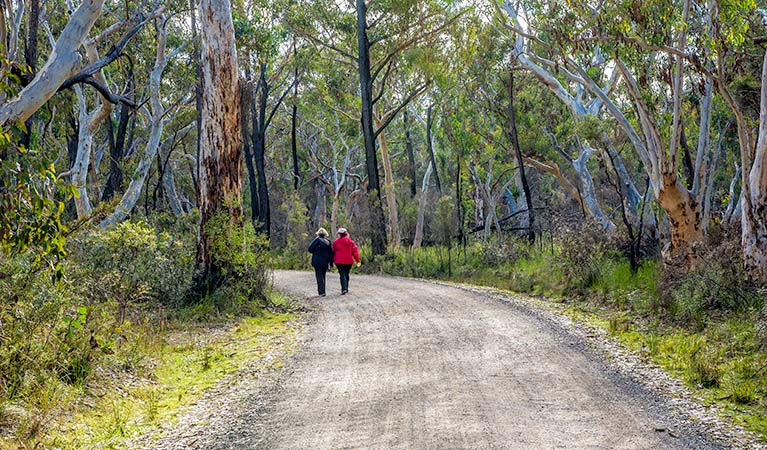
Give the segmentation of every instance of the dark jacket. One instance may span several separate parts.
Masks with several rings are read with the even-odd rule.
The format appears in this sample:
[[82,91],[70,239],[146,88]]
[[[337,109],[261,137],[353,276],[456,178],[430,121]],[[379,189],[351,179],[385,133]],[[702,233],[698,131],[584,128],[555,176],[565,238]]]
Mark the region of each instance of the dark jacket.
[[312,266],[317,267],[328,267],[333,261],[332,243],[327,239],[318,237],[313,240],[308,249],[309,252],[312,253]]
[[339,238],[333,242],[332,247],[334,254],[334,262],[337,264],[352,264],[361,262],[357,244],[346,235]]

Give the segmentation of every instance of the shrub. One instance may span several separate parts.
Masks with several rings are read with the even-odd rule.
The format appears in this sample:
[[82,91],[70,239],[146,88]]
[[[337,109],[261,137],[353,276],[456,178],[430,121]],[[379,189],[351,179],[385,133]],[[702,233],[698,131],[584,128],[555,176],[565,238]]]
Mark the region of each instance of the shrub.
[[210,251],[214,259],[220,263],[220,278],[224,283],[206,298],[198,299],[201,303],[212,302],[212,306],[220,313],[228,311],[238,313],[241,308],[253,306],[255,302],[263,305],[266,298],[265,291],[268,286],[268,243],[265,237],[255,232],[253,225],[249,222],[242,225],[233,225],[225,214],[219,214],[208,221],[208,232],[212,239]]
[[671,318],[682,324],[693,325],[701,329],[713,311],[730,312],[741,312],[758,311],[764,304],[764,289],[753,283],[743,269],[738,239],[727,238],[723,232],[715,229],[711,233],[710,241],[700,255],[701,264],[693,270],[675,267],[665,267],[662,274],[659,292],[660,304],[671,313]]
[[78,280],[76,287],[82,296],[92,302],[116,301],[120,308],[120,320],[125,319],[126,308],[132,303],[149,300],[155,300],[167,305],[178,305],[191,282],[194,265],[194,245],[189,237],[174,237],[166,232],[159,232],[144,223],[123,222],[106,231],[94,231],[82,238],[71,240],[70,275]]
[[585,227],[565,229],[560,238],[561,257],[560,264],[565,275],[565,281],[568,290],[575,294],[583,294],[589,288],[595,285],[601,277],[605,267],[604,261],[611,257],[617,256],[610,252],[611,245],[606,239],[604,233],[596,227]]

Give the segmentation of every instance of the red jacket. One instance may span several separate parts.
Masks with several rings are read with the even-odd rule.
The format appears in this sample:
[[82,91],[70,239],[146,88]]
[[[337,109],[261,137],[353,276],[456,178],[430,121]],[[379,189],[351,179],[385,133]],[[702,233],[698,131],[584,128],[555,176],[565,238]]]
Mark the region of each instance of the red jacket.
[[360,262],[360,258],[358,248],[355,242],[347,235],[339,238],[334,241],[332,245],[334,256],[334,264],[352,264]]

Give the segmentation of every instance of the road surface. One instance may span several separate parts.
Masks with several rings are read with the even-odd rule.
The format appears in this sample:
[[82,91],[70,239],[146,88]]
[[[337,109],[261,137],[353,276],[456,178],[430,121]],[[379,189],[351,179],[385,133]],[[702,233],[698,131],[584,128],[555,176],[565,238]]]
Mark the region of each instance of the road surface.
[[172,437],[159,448],[187,448],[334,449],[699,449],[721,448],[703,438],[697,430],[684,426],[668,402],[610,369],[598,354],[572,338],[564,330],[526,309],[457,287],[406,279],[352,274],[349,295],[341,296],[337,274],[329,274],[327,297],[317,298],[313,273],[280,271],[274,274],[275,288],[310,298],[311,318],[303,332],[301,347],[272,382],[250,392],[239,392],[241,400],[236,408],[221,406],[231,418],[219,421],[193,440]]

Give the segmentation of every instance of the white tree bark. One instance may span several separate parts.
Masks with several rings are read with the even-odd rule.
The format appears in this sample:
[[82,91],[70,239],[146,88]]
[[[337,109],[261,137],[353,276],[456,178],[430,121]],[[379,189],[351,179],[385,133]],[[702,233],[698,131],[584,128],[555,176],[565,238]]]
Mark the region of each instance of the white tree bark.
[[431,162],[429,162],[422,181],[421,188],[418,194],[418,206],[416,226],[412,248],[416,249],[421,247],[423,242],[425,219],[425,214],[428,198],[429,181],[433,168]]
[[742,247],[745,266],[750,272],[762,280],[767,281],[767,50],[765,50],[762,69],[760,111],[760,120],[753,159],[749,165],[747,159],[743,163],[743,187],[742,226]]
[[0,125],[26,120],[54,95],[65,80],[75,74],[80,64],[81,59],[78,50],[83,44],[89,32],[102,11],[104,0],[84,0],[73,14],[59,37],[53,50],[46,63],[40,70],[30,84],[25,87],[14,99],[0,106]]
[[179,196],[176,187],[171,161],[168,162],[163,172],[163,186],[171,211],[174,216],[179,216],[183,214],[184,210]]
[[[150,126],[150,134],[141,159],[127,188],[114,212],[99,223],[101,228],[106,228],[127,219],[135,206],[139,198],[151,165],[154,160],[160,145],[165,121],[164,117],[166,112],[161,102],[161,86],[162,76],[169,60],[173,59],[184,47],[184,45],[179,46],[168,55],[166,55],[167,25],[164,15],[155,19],[156,25],[157,45],[155,63],[149,78],[150,111],[145,110]],[[190,123],[184,129],[192,128],[197,123]],[[176,135],[183,134],[183,130]]]

